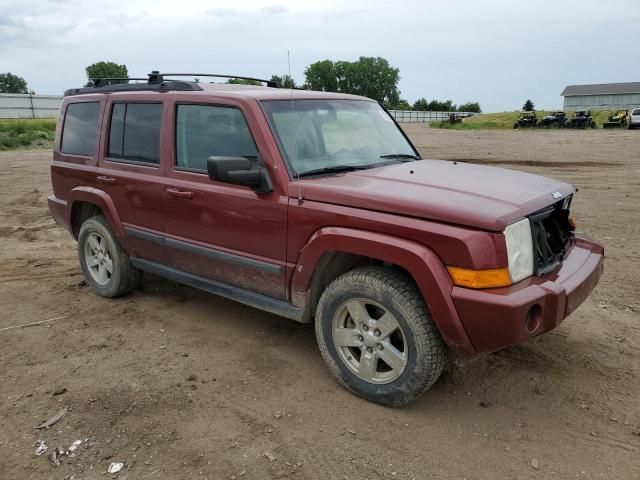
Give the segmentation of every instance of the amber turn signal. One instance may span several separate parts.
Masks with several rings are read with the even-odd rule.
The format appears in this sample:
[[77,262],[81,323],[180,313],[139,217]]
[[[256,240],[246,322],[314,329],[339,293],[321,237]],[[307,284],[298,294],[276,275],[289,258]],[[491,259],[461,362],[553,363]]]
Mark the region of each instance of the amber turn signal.
[[492,288],[508,286],[512,284],[508,269],[504,268],[477,270],[449,266],[447,268],[454,284],[458,286],[477,289],[488,288]]

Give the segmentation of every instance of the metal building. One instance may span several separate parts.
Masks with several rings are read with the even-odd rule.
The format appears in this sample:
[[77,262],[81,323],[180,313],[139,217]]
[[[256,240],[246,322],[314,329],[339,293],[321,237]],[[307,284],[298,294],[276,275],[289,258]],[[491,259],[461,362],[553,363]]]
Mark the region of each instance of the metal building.
[[561,94],[564,98],[564,110],[606,110],[629,109],[636,107],[640,107],[640,82],[628,82],[626,83],[592,84],[590,85],[570,85],[565,88]]

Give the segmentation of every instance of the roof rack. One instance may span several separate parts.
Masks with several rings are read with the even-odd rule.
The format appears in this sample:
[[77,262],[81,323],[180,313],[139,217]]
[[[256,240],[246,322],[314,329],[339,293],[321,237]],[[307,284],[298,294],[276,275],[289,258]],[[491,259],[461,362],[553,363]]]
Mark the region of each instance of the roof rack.
[[148,75],[151,83],[152,78],[157,81],[163,81],[164,77],[173,77],[177,76],[190,77],[211,77],[255,81],[265,83],[267,87],[276,88],[280,88],[280,84],[275,81],[257,78],[233,75],[218,74],[196,73],[162,73],[155,71]]
[[[151,90],[162,91],[172,90],[189,91],[201,91],[202,89],[197,83],[189,81],[177,80],[165,80],[164,77],[173,77],[177,76],[188,77],[211,77],[235,79],[254,81],[265,83],[267,87],[276,88],[281,87],[278,83],[274,81],[250,77],[217,74],[195,73],[161,73],[158,71],[153,71],[144,78],[138,77],[116,78],[109,77],[99,78],[91,78],[92,86],[70,89],[65,91],[64,96],[68,96],[93,93],[105,93],[129,91],[147,91]],[[112,82],[133,81],[143,81],[146,83],[114,83]]]
[[111,82],[116,82],[116,85],[123,81],[133,81],[131,80],[140,81],[148,81],[148,78],[134,77],[124,77],[120,78],[108,77],[103,78],[90,78],[89,80],[93,83],[92,87],[99,87],[114,84]]

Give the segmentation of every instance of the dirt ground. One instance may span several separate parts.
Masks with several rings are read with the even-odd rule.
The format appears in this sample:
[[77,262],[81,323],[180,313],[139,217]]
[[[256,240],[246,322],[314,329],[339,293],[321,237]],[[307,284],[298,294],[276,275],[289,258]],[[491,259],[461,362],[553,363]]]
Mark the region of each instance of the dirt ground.
[[[605,276],[590,298],[554,332],[453,369],[415,403],[403,409],[386,409],[352,396],[337,385],[321,361],[310,325],[303,325],[148,275],[142,290],[117,301],[94,296],[83,281],[72,239],[47,216],[46,196],[50,193],[49,151],[0,153],[0,479],[104,479],[110,462],[126,462],[120,479],[431,479],[640,479],[640,234],[640,131],[467,131],[431,130],[422,125],[409,125],[405,128],[425,157],[474,161],[530,171],[570,181],[579,188],[573,207],[580,228],[606,244]],[[55,468],[47,455],[57,446],[65,449],[76,439],[89,439]],[[67,414],[49,430],[35,431],[36,424],[67,407]],[[34,441],[44,438],[50,448],[46,455],[35,456]],[[10,329],[6,327],[56,318],[38,326]]]

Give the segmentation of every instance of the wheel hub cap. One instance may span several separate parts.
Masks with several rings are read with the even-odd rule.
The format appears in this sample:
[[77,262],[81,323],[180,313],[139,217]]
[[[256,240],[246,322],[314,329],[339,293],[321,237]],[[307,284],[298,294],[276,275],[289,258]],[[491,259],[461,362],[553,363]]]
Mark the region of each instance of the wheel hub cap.
[[367,382],[377,384],[384,384],[392,382],[402,375],[407,363],[408,350],[406,339],[399,322],[391,312],[379,303],[368,299],[353,299],[346,302],[337,310],[332,323],[332,339],[339,357],[350,370],[361,379]]
[[106,285],[111,279],[113,272],[113,264],[106,240],[99,234],[95,232],[91,232],[87,236],[84,243],[83,251],[85,264],[92,280],[101,285]]

